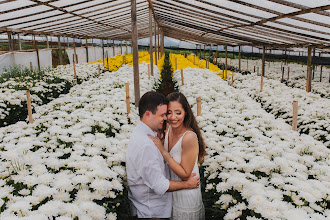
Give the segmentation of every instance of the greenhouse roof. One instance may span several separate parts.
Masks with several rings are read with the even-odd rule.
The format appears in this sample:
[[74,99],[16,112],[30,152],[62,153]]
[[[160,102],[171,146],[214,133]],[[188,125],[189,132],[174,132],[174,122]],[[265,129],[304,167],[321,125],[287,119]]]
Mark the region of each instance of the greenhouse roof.
[[[151,7],[154,19],[158,27],[162,30],[166,36],[198,44],[215,45],[248,45],[274,47],[303,47],[312,46],[329,51],[330,47],[330,0],[324,0],[192,0],[137,0],[137,17],[138,37],[141,39],[149,36],[149,7]],[[62,36],[81,38],[91,38],[125,40],[130,40],[132,35],[131,16],[131,0],[75,0],[71,1],[61,0],[1,0],[0,5],[0,33],[10,32],[39,35]]]

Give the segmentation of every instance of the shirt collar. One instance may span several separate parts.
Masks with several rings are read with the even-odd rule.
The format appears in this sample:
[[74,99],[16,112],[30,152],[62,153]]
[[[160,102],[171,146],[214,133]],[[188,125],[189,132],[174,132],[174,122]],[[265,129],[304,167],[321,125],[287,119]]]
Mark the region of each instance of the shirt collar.
[[145,122],[140,121],[138,124],[138,126],[144,133],[149,134],[155,137],[157,136],[157,132],[153,131],[149,126],[144,123]]

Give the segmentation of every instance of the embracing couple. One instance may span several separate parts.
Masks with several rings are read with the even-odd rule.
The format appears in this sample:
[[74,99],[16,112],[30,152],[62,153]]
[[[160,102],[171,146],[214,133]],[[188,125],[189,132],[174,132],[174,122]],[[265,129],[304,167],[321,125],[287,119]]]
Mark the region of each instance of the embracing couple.
[[184,220],[200,220],[205,219],[205,212],[201,193],[198,163],[201,162],[205,153],[205,144],[202,138],[201,133],[186,97],[181,93],[177,92],[169,94],[166,98],[162,94],[151,91],[144,94],[141,98],[139,104],[139,111],[140,121],[133,131],[128,146],[126,165],[128,186],[129,187],[128,194],[132,219],[163,219]]

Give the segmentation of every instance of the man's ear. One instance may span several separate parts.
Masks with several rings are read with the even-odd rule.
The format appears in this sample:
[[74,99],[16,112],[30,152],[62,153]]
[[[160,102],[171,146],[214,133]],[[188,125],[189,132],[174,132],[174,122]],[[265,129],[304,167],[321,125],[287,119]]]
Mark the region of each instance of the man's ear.
[[149,117],[151,115],[151,111],[149,111],[147,110],[144,115],[145,117]]

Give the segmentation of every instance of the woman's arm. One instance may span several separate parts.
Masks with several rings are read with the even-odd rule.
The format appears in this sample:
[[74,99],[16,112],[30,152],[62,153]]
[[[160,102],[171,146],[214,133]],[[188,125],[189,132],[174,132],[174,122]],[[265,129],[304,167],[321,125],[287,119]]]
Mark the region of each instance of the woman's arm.
[[177,163],[171,156],[164,148],[160,140],[157,138],[150,136],[149,136],[154,142],[157,147],[160,151],[165,161],[169,166],[171,170],[183,180],[187,180],[191,174],[195,164],[195,162],[197,158],[199,149],[198,144],[197,136],[193,133],[189,132],[184,135],[182,142],[182,145],[181,164]]

